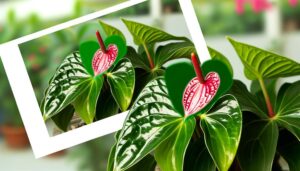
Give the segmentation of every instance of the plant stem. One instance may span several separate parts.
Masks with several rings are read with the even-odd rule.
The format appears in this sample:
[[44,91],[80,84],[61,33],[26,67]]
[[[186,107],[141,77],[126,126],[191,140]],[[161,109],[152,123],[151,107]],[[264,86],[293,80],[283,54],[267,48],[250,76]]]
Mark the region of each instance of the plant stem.
[[202,71],[200,65],[200,64],[196,55],[194,54],[196,53],[192,53],[191,56],[191,58],[194,68],[195,71],[197,76],[200,83],[203,84],[205,81],[203,77]]
[[102,38],[99,31],[97,31],[96,34],[100,48],[103,53],[106,53],[106,48]]
[[265,99],[268,111],[268,114],[270,118],[273,118],[275,116],[272,105],[270,99],[270,98],[267,91],[264,81],[262,78],[257,79],[259,80],[260,85],[262,89],[263,94]]
[[147,47],[145,43],[143,43],[143,46],[147,55],[148,60],[150,65],[150,68],[153,69],[154,68],[154,64],[151,56]]

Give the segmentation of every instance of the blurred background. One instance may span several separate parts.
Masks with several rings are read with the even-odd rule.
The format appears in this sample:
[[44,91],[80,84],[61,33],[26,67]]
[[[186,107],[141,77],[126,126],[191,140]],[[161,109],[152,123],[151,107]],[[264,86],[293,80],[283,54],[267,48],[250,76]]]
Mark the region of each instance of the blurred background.
[[[249,3],[241,5],[234,0],[192,0],[206,40],[208,45],[224,54],[234,67],[234,77],[241,80],[249,85],[250,81],[245,78],[243,72],[243,66],[225,36],[230,36],[238,40],[277,52],[299,62],[300,26],[300,4],[292,3],[288,0],[270,0],[271,7],[264,9],[257,9]],[[25,136],[20,136],[25,134],[20,117],[1,62],[0,63],[0,166],[0,170],[9,171],[32,171],[41,170],[74,171],[79,170],[104,171],[110,148],[113,142],[113,135],[109,135],[77,146],[48,157],[35,160]],[[0,0],[0,44],[34,32],[116,4],[126,0],[66,0],[62,1],[54,0]],[[92,21],[19,45],[34,88],[39,102],[46,86],[55,69],[68,54],[77,49],[80,42],[90,38],[99,27],[96,21]],[[129,44],[134,44],[131,37],[121,22],[120,17],[130,19],[160,28],[168,32],[179,36],[183,35],[191,38],[180,10],[177,0],[151,0],[137,6],[108,15],[101,19],[123,31]],[[280,80],[282,82],[299,80],[299,76]],[[2,136],[12,132],[15,136],[9,138]],[[22,142],[23,144],[18,144],[14,142]]]

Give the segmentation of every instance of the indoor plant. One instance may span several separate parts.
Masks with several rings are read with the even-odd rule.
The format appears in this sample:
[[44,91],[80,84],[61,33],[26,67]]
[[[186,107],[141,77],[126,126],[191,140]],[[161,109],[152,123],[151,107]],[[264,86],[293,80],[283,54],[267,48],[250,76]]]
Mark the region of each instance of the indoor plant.
[[300,166],[300,159],[299,154],[300,144],[299,140],[300,118],[300,80],[293,83],[286,83],[281,86],[278,93],[275,88],[277,79],[281,77],[286,77],[300,75],[300,64],[287,58],[259,48],[239,42],[229,38],[229,40],[233,46],[245,67],[244,71],[245,75],[248,79],[253,80],[250,93],[242,82],[235,80],[231,91],[237,98],[242,108],[244,120],[243,134],[237,156],[237,160],[242,170],[262,170],[266,171],[274,169],[281,170],[278,161],[278,157],[283,157],[287,162],[291,171],[299,170]]

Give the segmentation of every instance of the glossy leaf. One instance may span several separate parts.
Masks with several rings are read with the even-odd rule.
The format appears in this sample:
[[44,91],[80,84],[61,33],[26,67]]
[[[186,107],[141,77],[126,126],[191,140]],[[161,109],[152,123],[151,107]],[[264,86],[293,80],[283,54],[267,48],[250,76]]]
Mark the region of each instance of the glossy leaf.
[[160,143],[169,137],[181,121],[181,115],[178,114],[173,110],[171,102],[168,98],[165,82],[162,78],[157,78],[150,82],[144,89],[139,96],[137,100],[130,110],[118,139],[116,146],[116,150],[114,162],[114,170],[119,171],[128,169],[157,147]]
[[152,27],[139,23],[133,21],[125,20],[127,19],[122,19],[122,20],[125,24],[132,35],[134,39],[135,44],[139,45],[146,44],[152,44],[158,42],[162,42],[172,40],[187,40],[187,38],[183,37],[179,37],[171,35],[163,31],[156,28]]
[[125,41],[126,41],[125,37],[121,31],[114,27],[100,20],[99,19],[99,23],[105,33],[107,37],[114,35],[118,35],[119,36]]
[[133,67],[131,63],[128,59],[122,59],[111,72],[107,74],[107,78],[109,85],[110,85],[112,94],[117,103],[122,111],[126,111],[129,106],[130,105],[134,90],[135,84],[135,72]]
[[158,48],[153,60],[156,67],[159,68],[165,63],[170,60],[180,58],[190,58],[191,54],[191,53],[195,53],[196,51],[194,47],[194,44],[190,42],[178,42],[176,43],[171,43],[164,46],[161,46]]
[[212,48],[208,47],[209,51],[210,54],[212,59],[219,60],[223,62],[227,66],[231,73],[232,76],[233,74],[233,70],[231,65],[229,61],[224,55]]
[[242,114],[237,100],[233,96],[229,95],[226,95],[221,98],[218,101],[210,111],[206,114],[201,115],[200,124],[205,136],[204,137],[207,147],[215,163],[220,171],[227,171],[231,165],[235,157],[239,143],[241,135],[242,125]]
[[41,107],[44,119],[46,120],[54,116],[70,104],[80,95],[81,95],[86,88],[86,82],[85,80],[90,78],[90,76],[85,69],[81,63],[81,59],[79,53],[75,52],[67,57],[58,68],[55,74],[49,82],[49,86],[46,91]]
[[228,39],[234,48],[241,60],[244,65],[245,69],[245,74],[248,79],[253,80],[260,78],[272,78],[287,77],[296,75],[300,75],[300,64],[290,59],[276,54],[256,47],[243,43],[234,40],[230,38]]
[[203,137],[199,138],[196,141],[190,142],[189,146],[186,152],[184,163],[184,171],[216,171],[216,166],[208,151],[208,150],[206,147]]
[[160,169],[163,171],[182,171],[184,162],[185,153],[193,133],[195,128],[196,123],[194,118],[182,118],[182,122],[178,123],[177,127],[170,137],[165,140],[165,141],[161,143],[155,151],[155,158],[158,164]]
[[98,75],[100,76],[93,77],[85,81],[87,82],[86,87],[86,88],[80,96],[76,98],[75,102],[74,100],[74,105],[76,112],[84,121],[87,125],[88,124],[92,123],[95,117],[96,113],[96,107],[98,98],[101,91],[102,86],[104,81],[102,75]]
[[281,130],[280,133],[278,144],[278,146],[277,148],[279,153],[288,163],[290,171],[298,171],[300,167],[300,143],[298,139],[292,134],[286,130]]
[[276,120],[280,125],[284,127],[297,137],[297,138],[300,142],[300,89],[300,81],[290,84],[286,84],[282,86],[278,94],[278,98],[276,104]]
[[233,95],[237,98],[237,99],[240,105],[242,111],[246,111],[251,112],[260,117],[260,118],[267,119],[268,117],[267,110],[264,104],[265,103],[260,102],[255,96],[248,91],[246,85],[244,85],[241,81],[235,80],[234,81],[233,86],[232,86],[230,91],[228,92]]
[[73,116],[75,111],[74,107],[71,105],[69,105],[61,111],[56,115],[51,118],[57,127],[63,131],[65,131],[65,133],[68,129],[68,127]]
[[254,120],[247,122],[243,129],[242,139],[241,140],[238,153],[238,160],[243,171],[272,171],[273,160],[276,152],[276,148],[278,139],[278,127],[276,123],[271,121],[267,122],[262,120]]

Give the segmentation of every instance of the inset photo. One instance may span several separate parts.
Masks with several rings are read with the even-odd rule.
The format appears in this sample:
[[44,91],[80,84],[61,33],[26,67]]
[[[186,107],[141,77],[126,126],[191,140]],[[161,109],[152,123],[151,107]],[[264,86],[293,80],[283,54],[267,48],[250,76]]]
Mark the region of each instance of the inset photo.
[[148,6],[153,5],[153,1],[147,1],[82,24],[77,25],[19,45],[25,63],[45,122],[50,136],[57,135],[92,123],[128,110],[135,101],[142,89],[152,80],[165,74],[165,64],[175,59],[184,58],[190,58],[192,53],[196,52],[178,1],[163,1],[161,11],[150,11]]

